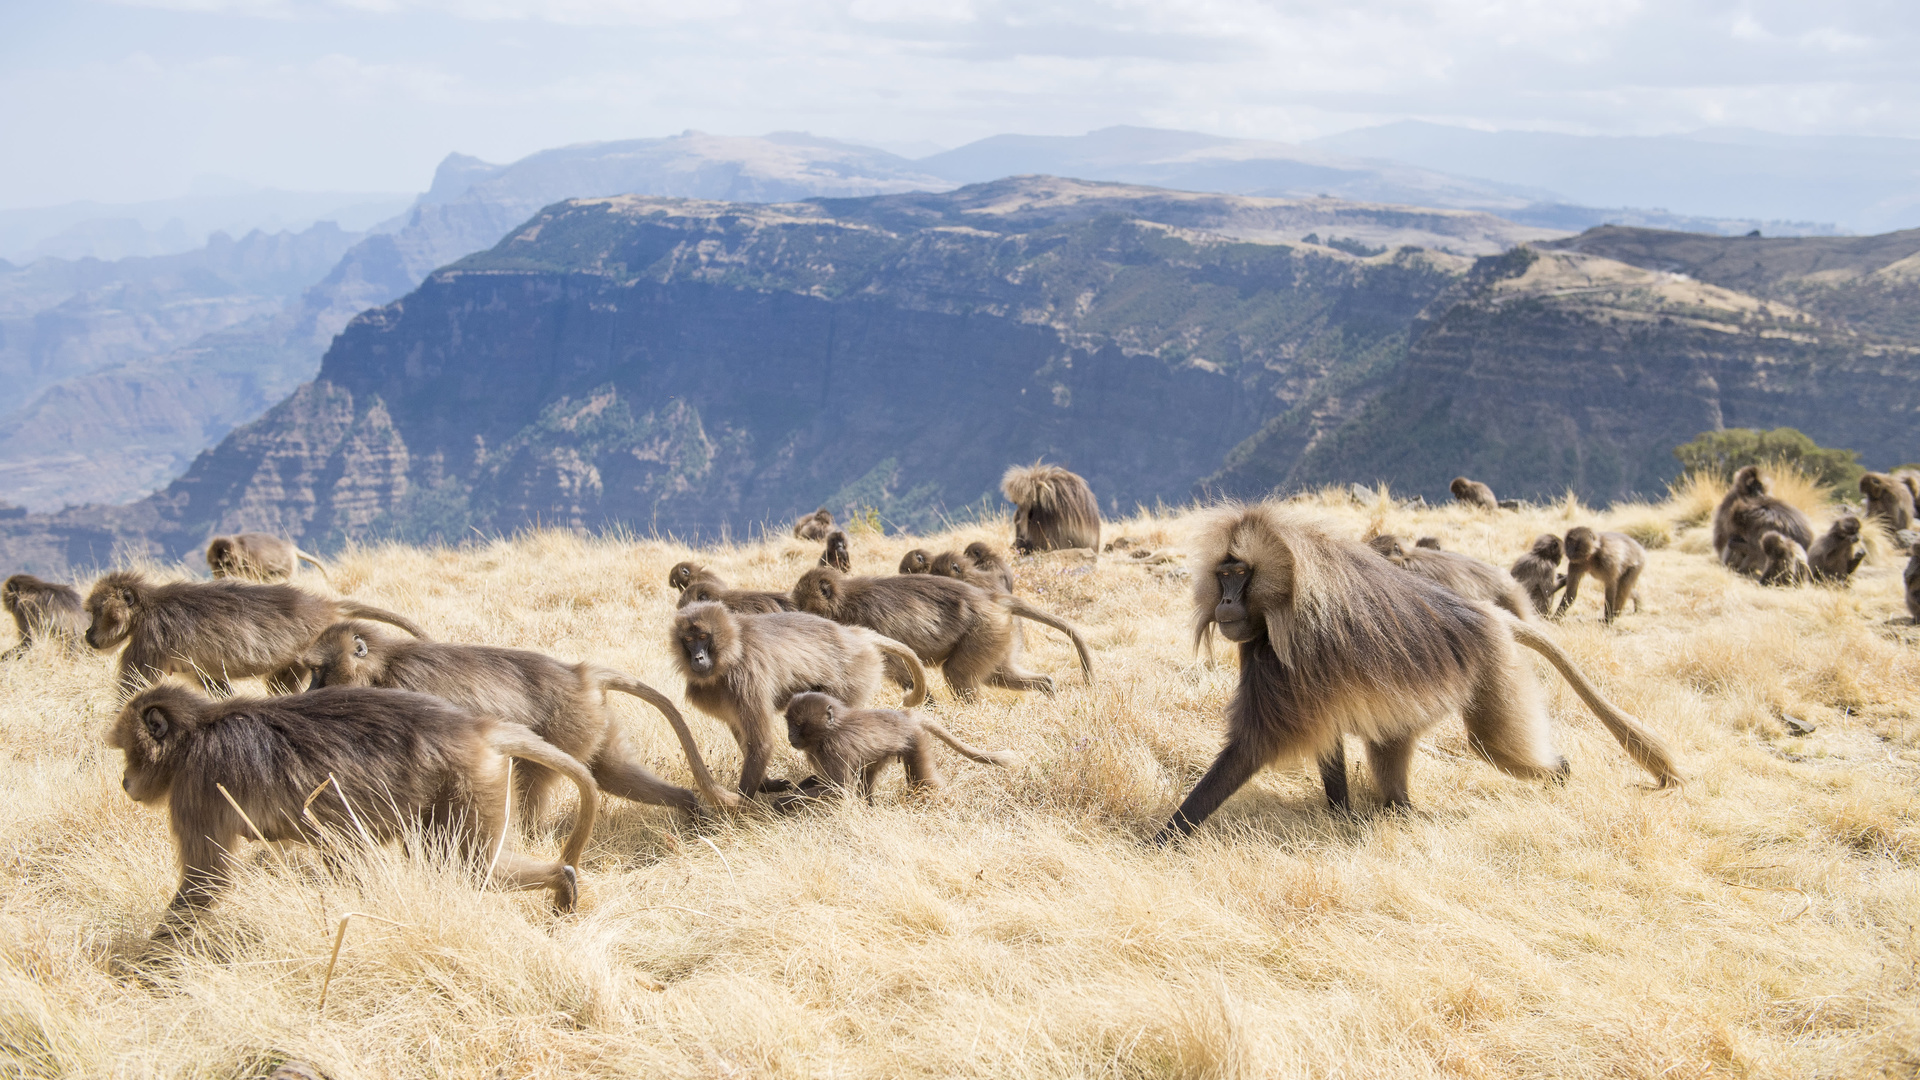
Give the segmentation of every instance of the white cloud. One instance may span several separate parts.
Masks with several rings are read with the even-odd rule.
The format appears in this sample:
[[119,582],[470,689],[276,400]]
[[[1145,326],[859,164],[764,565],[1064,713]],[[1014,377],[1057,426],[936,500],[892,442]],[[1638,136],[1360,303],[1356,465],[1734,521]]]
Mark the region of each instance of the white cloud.
[[0,177],[0,204],[46,201],[113,183],[151,186],[211,171],[289,187],[421,188],[436,158],[455,149],[500,161],[565,142],[700,130],[739,133],[798,128],[849,138],[952,145],[996,132],[1073,133],[1122,122],[1288,140],[1409,116],[1471,126],[1650,134],[1721,124],[1790,131],[1920,135],[1920,7],[1863,0],[1408,0],[787,0],[126,0],[106,17],[84,3],[35,27],[47,39],[0,46],[0,98],[34,107],[0,111],[0,140],[12,164]]

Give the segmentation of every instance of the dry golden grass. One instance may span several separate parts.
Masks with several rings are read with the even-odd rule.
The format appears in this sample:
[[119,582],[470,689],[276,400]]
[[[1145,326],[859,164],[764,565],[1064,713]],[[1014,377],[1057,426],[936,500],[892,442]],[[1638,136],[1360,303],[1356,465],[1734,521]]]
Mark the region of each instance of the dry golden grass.
[[[0,668],[0,793],[8,887],[0,901],[0,1072],[13,1076],[252,1076],[293,1055],[347,1078],[646,1076],[1912,1077],[1920,1067],[1920,720],[1913,715],[1920,663],[1900,606],[1897,559],[1870,561],[1851,590],[1765,590],[1714,565],[1684,503],[1594,513],[1570,501],[1514,514],[1363,506],[1329,492],[1307,501],[1356,537],[1372,523],[1506,565],[1540,532],[1661,522],[1675,539],[1650,555],[1642,611],[1603,627],[1586,597],[1554,633],[1614,698],[1671,737],[1691,782],[1659,793],[1544,667],[1573,778],[1562,787],[1523,785],[1470,758],[1456,724],[1438,727],[1417,759],[1414,814],[1341,820],[1322,811],[1318,781],[1300,770],[1268,771],[1177,851],[1142,845],[1216,751],[1236,666],[1194,657],[1178,564],[1057,553],[1017,564],[1023,592],[1086,628],[1099,685],[1085,689],[1058,634],[1029,632],[1034,663],[1062,680],[1058,698],[993,692],[977,707],[936,706],[961,737],[1022,756],[1017,768],[993,770],[946,755],[952,788],[929,800],[903,799],[895,771],[876,803],[694,825],[647,806],[610,805],[582,871],[583,910],[557,918],[541,893],[483,891],[461,867],[377,849],[329,868],[304,849],[246,851],[242,881],[205,921],[193,948],[137,978],[121,974],[176,883],[164,817],[127,800],[101,734],[113,711],[108,660],[39,654]],[[368,549],[338,559],[333,582],[356,597],[412,614],[442,639],[518,645],[622,667],[679,696],[664,640],[672,602],[663,577],[687,547],[542,533],[455,550]],[[778,539],[699,553],[743,587],[784,587],[814,561],[817,545]],[[1004,521],[933,538],[857,537],[856,570],[889,573],[905,548],[1005,539]],[[660,772],[689,782],[664,723],[623,697],[616,706]],[[1109,525],[1155,549],[1179,544],[1186,521],[1174,515]],[[730,776],[738,757],[720,725],[688,713],[716,771]],[[335,928],[345,912],[367,913],[350,924],[322,1015],[316,1005]],[[522,843],[552,852],[566,812]],[[1810,737],[1789,736],[1785,716],[1817,725]]]

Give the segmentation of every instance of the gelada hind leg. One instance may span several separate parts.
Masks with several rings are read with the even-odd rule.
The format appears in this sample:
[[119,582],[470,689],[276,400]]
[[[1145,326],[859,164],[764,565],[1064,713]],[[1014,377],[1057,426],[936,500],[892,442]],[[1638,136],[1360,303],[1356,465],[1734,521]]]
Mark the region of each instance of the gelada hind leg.
[[1476,753],[1502,771],[1519,778],[1536,780],[1567,776],[1570,764],[1555,748],[1543,690],[1510,641],[1503,642],[1492,667],[1485,673],[1462,712],[1470,744]]

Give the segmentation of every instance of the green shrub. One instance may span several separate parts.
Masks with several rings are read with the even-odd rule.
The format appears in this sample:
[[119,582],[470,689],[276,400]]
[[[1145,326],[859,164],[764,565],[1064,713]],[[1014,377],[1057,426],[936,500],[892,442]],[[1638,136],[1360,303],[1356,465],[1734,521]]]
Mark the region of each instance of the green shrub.
[[1837,490],[1852,490],[1865,471],[1856,451],[1821,447],[1797,429],[1783,427],[1767,431],[1739,428],[1705,432],[1672,451],[1687,473],[1708,473],[1726,482],[1736,470],[1749,465],[1767,466],[1776,462],[1795,466],[1820,485]]

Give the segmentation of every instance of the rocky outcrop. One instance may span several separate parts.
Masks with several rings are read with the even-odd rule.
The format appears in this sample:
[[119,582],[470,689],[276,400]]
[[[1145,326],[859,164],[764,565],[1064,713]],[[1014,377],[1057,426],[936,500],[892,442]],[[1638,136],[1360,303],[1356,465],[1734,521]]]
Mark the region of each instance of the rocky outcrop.
[[[1823,445],[1854,448],[1881,468],[1920,457],[1915,423],[1920,405],[1920,341],[1899,334],[1899,304],[1868,303],[1886,296],[1885,272],[1874,269],[1843,274],[1835,259],[1816,260],[1805,276],[1755,274],[1754,240],[1688,237],[1686,244],[1748,245],[1745,258],[1721,263],[1728,276],[1765,293],[1765,298],[1707,282],[1661,258],[1649,269],[1594,255],[1590,243],[1487,259],[1417,321],[1405,360],[1358,397],[1336,404],[1313,431],[1299,414],[1281,419],[1240,449],[1213,481],[1225,490],[1243,493],[1325,482],[1391,480],[1397,490],[1443,498],[1449,478],[1464,473],[1489,482],[1503,496],[1554,498],[1570,490],[1591,501],[1658,495],[1679,470],[1670,449],[1702,432],[1727,427],[1798,427]],[[1920,250],[1920,231],[1887,238],[1811,238],[1778,244],[1875,247],[1882,266],[1897,266]],[[1805,297],[1825,306],[1799,307],[1781,297]]]

